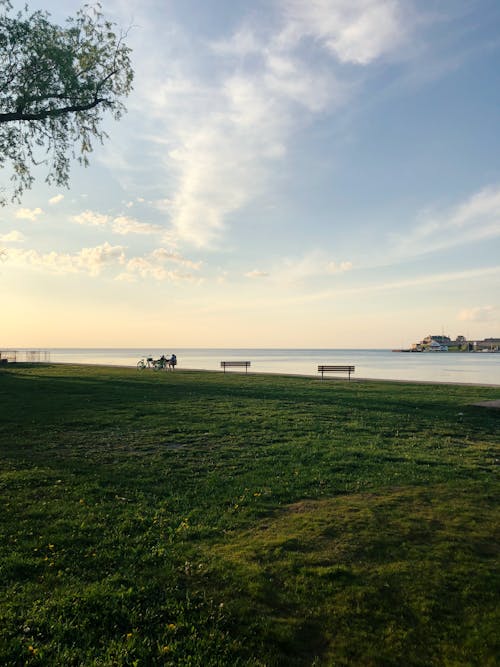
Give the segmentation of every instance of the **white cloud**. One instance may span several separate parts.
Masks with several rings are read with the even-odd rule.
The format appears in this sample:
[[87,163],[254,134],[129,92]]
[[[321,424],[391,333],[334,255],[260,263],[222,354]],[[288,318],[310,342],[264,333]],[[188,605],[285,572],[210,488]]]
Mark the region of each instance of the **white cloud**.
[[246,87],[245,92],[234,79],[226,85],[222,98],[227,106],[225,112],[206,119],[199,124],[188,122],[181,146],[169,154],[172,165],[178,170],[179,178],[177,191],[172,198],[169,206],[172,225],[179,238],[198,246],[209,246],[224,229],[227,216],[244,205],[258,191],[262,181],[262,161],[270,157],[269,148],[276,145],[276,139],[269,126],[274,123],[272,111],[257,89],[245,82],[240,82]]
[[114,233],[123,235],[134,234],[155,234],[161,232],[162,228],[156,225],[141,222],[135,219],[124,216],[120,216],[113,219],[112,230]]
[[281,39],[286,43],[294,43],[306,38],[320,42],[323,46],[343,63],[352,63],[360,65],[367,65],[381,56],[392,51],[399,46],[405,37],[402,16],[402,4],[397,0],[306,0],[280,0],[289,20]]
[[253,279],[257,278],[261,278],[268,277],[270,274],[268,272],[255,269],[255,270],[245,273],[245,277]]
[[86,273],[94,277],[100,275],[103,270],[117,271],[116,280],[134,282],[139,278],[175,282],[186,281],[200,283],[203,279],[198,275],[203,263],[193,261],[175,252],[163,248],[159,248],[144,256],[127,257],[123,245],[114,245],[106,242],[94,247],[87,247],[73,253],[63,253],[55,251],[44,253],[31,249],[27,250],[13,249],[9,250],[6,259],[11,263],[18,266],[29,267],[59,275]]
[[18,219],[23,219],[32,221],[36,221],[39,216],[43,214],[43,210],[38,207],[33,209],[26,208],[22,208],[15,212],[15,217]]
[[497,315],[499,311],[498,307],[495,307],[491,305],[486,305],[482,306],[473,307],[468,309],[464,309],[458,314],[458,319],[462,321],[476,321],[480,322],[485,321],[490,321],[494,319]]
[[181,282],[179,281],[200,282],[200,278],[191,271],[185,271],[174,268],[170,268],[165,264],[172,262],[197,272],[202,264],[193,262],[160,247],[145,257],[135,257],[129,260],[126,265],[126,270],[117,277],[118,280],[134,281],[138,277],[145,279],[152,278],[159,281]]
[[108,224],[111,219],[109,215],[99,213],[87,210],[79,214],[71,217],[72,221],[82,225],[95,226],[104,226]]
[[104,267],[125,264],[124,248],[120,246],[112,246],[107,242],[99,246],[84,248],[75,253],[61,253],[54,251],[47,253],[41,253],[35,250],[15,250],[9,251],[8,260],[16,265],[29,266],[48,271],[52,273],[63,274],[85,272],[92,276],[98,276]]
[[199,270],[202,265],[201,261],[196,262],[188,259],[176,252],[171,251],[164,248],[158,248],[151,253],[151,257],[155,260],[161,262],[172,262],[186,267],[195,270]]
[[59,203],[64,199],[64,195],[62,194],[58,194],[48,200],[49,205],[55,205]]
[[177,247],[179,240],[178,234],[172,230],[168,230],[161,235],[161,242],[170,247],[173,248]]
[[295,123],[293,106],[300,105],[308,111],[324,108],[326,99],[331,95],[331,87],[321,72],[301,71],[293,65],[288,72],[284,66],[279,72],[275,61],[261,72],[250,75],[233,74],[226,78],[219,89],[207,94],[206,113],[200,118],[200,106],[195,99],[191,100],[194,109],[183,114],[177,122],[178,147],[169,152],[170,168],[176,170],[178,177],[177,189],[164,206],[175,231],[180,239],[198,246],[209,246],[221,235],[226,226],[228,217],[265,189],[272,176],[272,164],[285,155],[288,138]]
[[77,256],[79,265],[88,270],[91,275],[98,275],[102,267],[108,264],[124,264],[125,260],[124,248],[121,246],[112,246],[107,241],[103,245],[92,248],[85,248],[80,251]]
[[161,233],[163,228],[155,224],[141,222],[133,218],[125,216],[118,216],[113,218],[109,215],[87,210],[80,214],[73,216],[72,220],[77,223],[82,225],[100,227],[110,226],[113,233],[121,235],[136,234],[143,234],[148,235]]
[[22,242],[25,240],[25,236],[20,232],[16,230],[12,230],[12,231],[2,235],[0,235],[0,242],[4,243],[8,243],[15,242],[13,243]]

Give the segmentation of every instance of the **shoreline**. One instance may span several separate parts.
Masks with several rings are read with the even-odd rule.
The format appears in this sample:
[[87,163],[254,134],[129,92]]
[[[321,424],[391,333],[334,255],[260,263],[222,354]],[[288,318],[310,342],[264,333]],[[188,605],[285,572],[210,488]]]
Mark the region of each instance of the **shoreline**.
[[[491,388],[500,388],[500,384],[435,380],[400,379],[389,378],[351,377],[350,382],[383,382],[403,384],[412,384],[436,386],[446,385],[455,386],[465,386]],[[301,378],[316,379],[323,382],[328,381],[344,381],[349,382],[348,378],[340,377],[326,377],[322,380],[319,374],[311,374],[291,373],[267,371],[250,371],[246,373],[235,371],[230,371],[225,375],[241,375],[291,377]],[[34,362],[32,365],[36,366],[37,364],[44,365],[90,367],[117,368],[133,370],[137,370],[135,365],[117,364],[106,364],[75,362],[63,362],[51,361],[49,362]],[[224,375],[222,370],[194,368],[177,368],[176,372],[190,372],[213,373]],[[146,369],[136,372],[145,372],[168,373],[173,371],[155,371],[152,369]],[[20,364],[26,364],[30,362],[15,362],[10,365]]]

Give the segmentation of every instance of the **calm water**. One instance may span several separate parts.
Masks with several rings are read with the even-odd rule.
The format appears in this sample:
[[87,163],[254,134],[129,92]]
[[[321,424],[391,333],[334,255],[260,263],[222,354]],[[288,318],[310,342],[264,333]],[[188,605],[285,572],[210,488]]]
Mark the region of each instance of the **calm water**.
[[311,375],[317,375],[317,364],[350,364],[356,367],[354,377],[363,378],[475,383],[500,385],[500,353],[396,353],[386,350],[287,349],[264,349],[150,348],[108,348],[104,349],[58,348],[49,350],[51,362],[70,362],[135,366],[140,358],[150,356],[158,358],[163,354],[169,356],[174,351],[177,355],[179,368],[193,369],[220,370],[220,360],[251,360],[251,371]]

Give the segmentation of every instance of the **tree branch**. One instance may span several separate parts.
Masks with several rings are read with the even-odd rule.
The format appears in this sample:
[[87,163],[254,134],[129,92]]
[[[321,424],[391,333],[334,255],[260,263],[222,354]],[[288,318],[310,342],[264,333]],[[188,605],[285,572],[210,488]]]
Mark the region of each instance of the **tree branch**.
[[90,103],[83,105],[72,105],[55,109],[48,109],[35,113],[14,112],[6,113],[0,113],[0,124],[3,123],[15,121],[35,121],[58,116],[73,112],[80,112],[90,110],[98,105],[98,104],[109,101],[105,98],[97,98]]

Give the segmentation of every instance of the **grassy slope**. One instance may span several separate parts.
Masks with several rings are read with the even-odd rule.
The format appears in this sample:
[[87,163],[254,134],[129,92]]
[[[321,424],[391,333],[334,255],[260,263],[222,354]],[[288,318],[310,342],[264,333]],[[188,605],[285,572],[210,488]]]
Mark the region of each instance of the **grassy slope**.
[[500,398],[496,388],[332,381],[232,374],[139,372],[125,369],[19,365],[0,372],[2,416],[0,427],[0,579],[0,664],[82,665],[495,665],[498,660],[499,523],[497,469],[500,413],[470,406],[471,401]]

